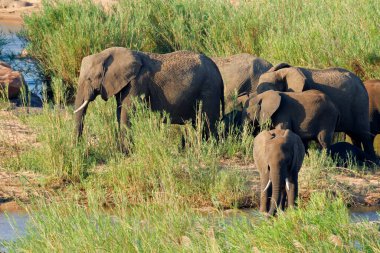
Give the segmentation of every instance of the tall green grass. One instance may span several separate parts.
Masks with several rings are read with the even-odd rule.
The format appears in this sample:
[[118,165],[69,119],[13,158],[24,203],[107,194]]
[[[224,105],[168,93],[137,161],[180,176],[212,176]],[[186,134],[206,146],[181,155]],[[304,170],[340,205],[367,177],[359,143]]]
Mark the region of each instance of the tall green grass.
[[77,205],[75,200],[68,200],[47,204],[43,202],[38,205],[39,211],[31,213],[31,220],[25,237],[6,245],[10,252],[121,252],[297,252],[380,252],[379,232],[375,225],[364,223],[350,224],[350,216],[342,200],[329,197],[324,194],[314,194],[309,202],[304,208],[290,210],[285,213],[280,213],[276,219],[267,219],[255,213],[236,213],[229,215],[222,213],[204,215],[181,203],[173,203],[169,205],[152,205],[128,208],[122,205],[115,207],[112,213],[108,213],[98,208],[96,201],[88,203],[88,208]]
[[[251,150],[253,138],[246,129],[242,135],[244,142],[239,141],[236,133],[218,141],[212,138],[208,141],[203,140],[200,126],[195,128],[189,124],[184,126],[173,126],[164,122],[170,122],[168,115],[163,115],[150,111],[145,104],[136,103],[136,108],[131,115],[131,127],[127,133],[126,145],[130,147],[131,153],[128,157],[121,152],[118,139],[119,134],[114,112],[115,105],[113,101],[107,104],[102,101],[98,100],[91,104],[85,122],[85,130],[83,139],[77,143],[74,132],[74,119],[70,111],[63,110],[58,107],[50,108],[46,104],[41,115],[25,116],[23,120],[38,132],[39,146],[23,153],[18,157],[10,159],[5,165],[11,170],[31,170],[51,176],[53,182],[57,179],[69,182],[79,182],[78,187],[82,187],[86,193],[94,187],[101,185],[109,191],[111,203],[114,196],[124,196],[130,203],[137,204],[147,202],[164,202],[175,199],[188,203],[193,206],[212,206],[229,207],[242,205],[250,195],[250,189],[246,186],[247,179],[245,174],[241,171],[222,167],[218,161],[223,157],[228,158],[236,156],[239,151],[241,159],[251,160]],[[186,145],[182,147],[181,136],[184,136]],[[199,124],[203,124],[201,119]]]
[[80,2],[72,1],[45,1],[41,12],[25,18],[25,35],[30,40],[29,52],[39,60],[47,72],[75,87],[81,60],[85,56],[112,46],[123,46],[137,50],[164,53],[176,50],[191,50],[213,56],[224,56],[244,52],[260,56],[274,63],[284,61],[297,65],[320,68],[334,66],[340,66],[356,72],[363,79],[380,78],[380,48],[378,27],[376,21],[380,11],[380,6],[376,0],[369,0],[362,4],[358,4],[353,0],[338,1],[316,0],[306,2],[301,0],[251,1],[241,1],[237,7],[226,0],[215,0],[211,1],[197,0],[141,1],[123,0],[108,12],[89,1]]

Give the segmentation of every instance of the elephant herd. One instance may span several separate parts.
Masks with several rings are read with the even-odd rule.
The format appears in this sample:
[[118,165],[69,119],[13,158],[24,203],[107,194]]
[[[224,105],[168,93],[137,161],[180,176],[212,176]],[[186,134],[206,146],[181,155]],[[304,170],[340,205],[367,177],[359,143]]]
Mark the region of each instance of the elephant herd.
[[[367,160],[378,161],[373,146],[374,137],[380,133],[380,80],[373,80],[363,83],[356,75],[342,68],[332,68],[320,70],[295,67],[285,63],[281,63],[275,66],[261,58],[246,54],[240,54],[228,57],[218,57],[210,58],[202,54],[186,51],[181,51],[165,54],[158,54],[135,51],[120,47],[113,47],[83,58],[81,66],[75,106],[76,133],[79,138],[82,134],[84,119],[89,103],[99,95],[106,100],[114,95],[117,103],[116,113],[118,122],[122,130],[129,126],[128,110],[132,105],[133,97],[144,98],[152,110],[168,112],[172,123],[183,124],[189,120],[195,124],[197,105],[201,103],[201,110],[205,114],[208,129],[207,133],[216,134],[216,123],[223,117],[225,121],[232,112],[235,116],[232,122],[239,125],[246,121],[256,126],[269,122],[270,131],[264,130],[255,137],[253,154],[256,166],[260,173],[261,189],[260,211],[275,214],[277,207],[294,206],[298,193],[298,176],[309,141],[314,140],[333,154],[344,155],[348,151],[354,151]],[[354,145],[347,143],[332,144],[334,132],[343,132],[350,136]]]

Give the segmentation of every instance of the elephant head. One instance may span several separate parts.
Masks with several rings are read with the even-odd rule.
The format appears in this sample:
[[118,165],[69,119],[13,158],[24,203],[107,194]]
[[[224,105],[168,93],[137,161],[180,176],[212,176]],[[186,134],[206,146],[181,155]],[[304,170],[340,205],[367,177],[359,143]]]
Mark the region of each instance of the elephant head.
[[121,91],[126,86],[137,76],[142,66],[141,59],[137,53],[128,49],[119,47],[113,47],[105,50],[99,53],[84,57],[81,64],[77,93],[75,101],[76,127],[77,136],[80,137],[82,133],[83,126],[83,122],[89,102],[94,100],[99,94],[105,100]]
[[257,88],[257,93],[262,93],[268,90],[285,91],[301,92],[306,90],[306,77],[299,68],[293,67],[286,63],[281,63],[271,68],[269,71],[268,71],[260,76]]
[[256,124],[262,125],[268,122],[271,118],[273,114],[277,111],[280,106],[281,102],[281,97],[278,91],[269,90],[261,94],[259,94],[247,100],[244,107],[242,115],[242,121],[248,120]]
[[[303,161],[305,151],[300,137],[289,130],[274,129],[274,130],[261,132],[256,138],[255,142],[254,153],[255,162],[260,172],[260,177],[266,180],[262,180],[260,211],[268,212],[270,215],[274,215],[278,207],[282,209],[285,207],[285,202],[287,201],[289,207],[294,207],[298,193],[298,173]],[[271,187],[271,195],[268,197],[268,191]],[[270,198],[270,203],[268,206],[268,201]]]

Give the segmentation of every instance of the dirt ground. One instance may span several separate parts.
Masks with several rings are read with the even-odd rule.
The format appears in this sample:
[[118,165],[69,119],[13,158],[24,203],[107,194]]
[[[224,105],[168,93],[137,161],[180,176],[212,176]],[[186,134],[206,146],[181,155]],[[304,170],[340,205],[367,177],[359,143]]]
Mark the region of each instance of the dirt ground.
[[0,23],[17,24],[21,24],[23,23],[22,16],[23,15],[29,14],[33,12],[38,11],[41,7],[41,0],[29,0],[25,1],[17,0],[0,0]]
[[31,197],[41,194],[38,189],[40,185],[39,180],[43,177],[35,173],[22,171],[18,172],[11,172],[2,167],[2,162],[9,157],[14,157],[18,155],[26,149],[34,147],[38,145],[35,133],[21,122],[14,114],[14,112],[0,110],[0,212],[5,210],[12,211],[20,209],[20,206],[15,201],[20,201],[26,203],[30,200]]

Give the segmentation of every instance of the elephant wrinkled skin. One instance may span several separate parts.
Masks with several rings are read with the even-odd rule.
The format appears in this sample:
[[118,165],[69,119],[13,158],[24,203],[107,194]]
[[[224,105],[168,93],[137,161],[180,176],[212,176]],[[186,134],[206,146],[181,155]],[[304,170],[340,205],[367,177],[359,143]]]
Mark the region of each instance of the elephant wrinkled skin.
[[271,215],[275,214],[277,207],[284,209],[286,204],[290,207],[295,206],[298,195],[298,174],[303,162],[305,152],[303,144],[299,136],[288,130],[275,129],[268,131],[264,131],[255,137],[254,142],[254,148],[253,152],[255,163],[260,175],[261,192],[260,201],[260,212],[267,212]]
[[309,69],[298,67],[293,67],[285,63],[281,63],[262,75],[261,75],[257,89],[258,94],[268,90],[287,91],[300,92],[312,89],[318,90],[328,95],[335,105],[339,112],[340,119],[336,129],[337,132],[344,132],[350,136],[356,146],[361,147],[362,144],[365,151],[372,156],[375,155],[373,146],[371,140],[368,111],[368,94],[362,82],[359,77],[347,70],[340,68],[332,68],[320,70],[314,69]]
[[[226,114],[243,105],[251,92],[255,91],[259,80],[259,77],[273,66],[272,64],[263,59],[246,53],[234,55],[227,57],[213,57],[212,59],[218,67],[223,79],[224,85],[224,95],[226,103]],[[234,98],[237,95],[236,103]]]
[[339,113],[332,101],[322,92],[315,90],[310,90],[298,93],[292,92],[281,92],[270,90],[248,99],[244,107],[242,116],[243,120],[248,120],[256,125],[265,123],[270,119],[272,127],[282,129],[290,129],[302,139],[306,149],[308,141],[313,140],[317,140],[324,149],[331,145],[335,128],[339,118]]
[[165,54],[157,54],[134,51],[120,47],[114,47],[83,58],[80,71],[79,82],[75,103],[76,121],[76,132],[79,138],[83,129],[83,122],[89,102],[93,101],[98,94],[105,100],[115,95],[117,103],[116,115],[121,128],[129,124],[127,111],[130,107],[134,97],[144,97],[153,111],[165,111],[170,114],[171,122],[175,124],[182,124],[187,120],[195,121],[197,103],[202,101],[202,111],[206,114],[210,131],[215,133],[215,123],[220,117],[220,105],[224,110],[223,83],[219,70],[213,61],[204,55],[186,51],[181,51]]

